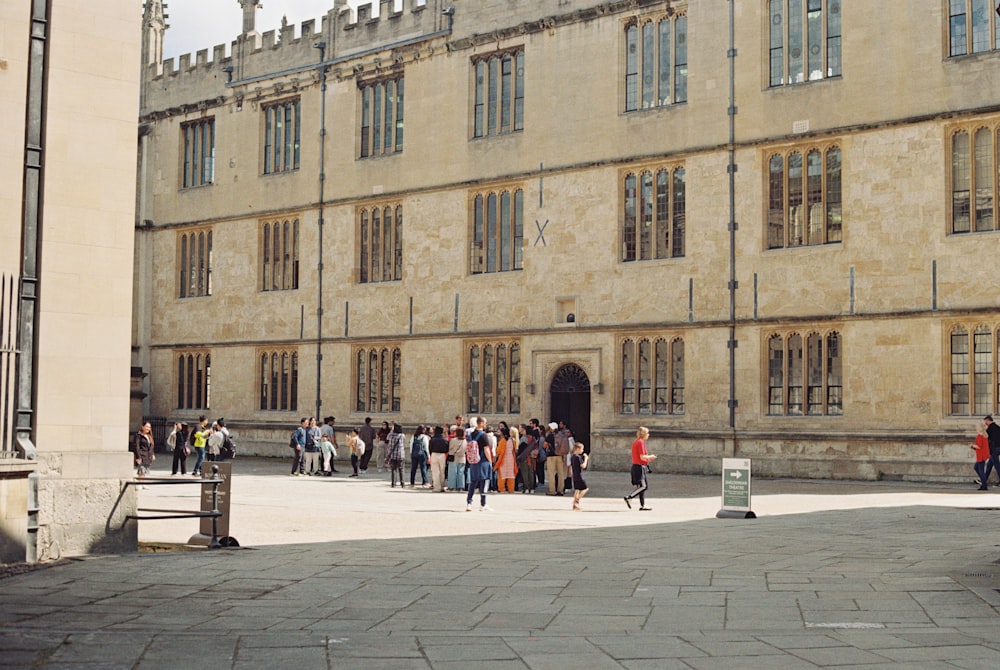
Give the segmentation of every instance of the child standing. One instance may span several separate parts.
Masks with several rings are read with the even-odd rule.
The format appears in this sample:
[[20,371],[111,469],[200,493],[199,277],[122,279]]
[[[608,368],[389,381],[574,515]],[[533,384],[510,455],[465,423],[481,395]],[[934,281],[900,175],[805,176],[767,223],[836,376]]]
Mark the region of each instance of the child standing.
[[974,469],[979,477],[980,481],[980,485],[978,490],[988,490],[987,483],[991,469],[989,448],[987,436],[983,425],[977,423],[977,435],[975,443],[970,446],[975,452],[975,460]]
[[572,510],[577,511],[581,510],[580,501],[587,494],[588,487],[582,475],[582,471],[587,468],[589,460],[589,456],[584,453],[585,445],[576,441],[570,461],[571,473],[574,493]]
[[320,448],[323,461],[322,464],[322,476],[332,476],[331,463],[334,451],[333,446],[327,434],[322,434],[320,438]]
[[359,463],[365,452],[366,446],[364,442],[359,436],[359,431],[355,428],[350,430],[347,441],[347,444],[350,451],[350,457],[353,473],[349,477],[359,477]]

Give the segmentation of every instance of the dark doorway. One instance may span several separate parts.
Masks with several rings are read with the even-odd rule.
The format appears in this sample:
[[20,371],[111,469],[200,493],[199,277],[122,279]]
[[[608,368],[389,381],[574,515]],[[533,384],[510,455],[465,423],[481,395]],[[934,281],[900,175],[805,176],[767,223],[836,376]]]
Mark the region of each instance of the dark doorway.
[[590,416],[591,388],[588,376],[583,369],[574,364],[568,364],[561,367],[556,373],[550,386],[550,421],[563,421],[572,432],[575,440],[582,442],[586,445],[585,452],[590,453]]

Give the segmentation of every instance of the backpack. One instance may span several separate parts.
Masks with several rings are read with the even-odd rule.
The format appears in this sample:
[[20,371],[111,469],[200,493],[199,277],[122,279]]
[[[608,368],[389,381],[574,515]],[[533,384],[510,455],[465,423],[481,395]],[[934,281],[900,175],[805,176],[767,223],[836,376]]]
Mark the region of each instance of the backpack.
[[466,443],[466,462],[471,465],[474,465],[479,463],[481,459],[480,453],[481,454],[478,442],[478,436],[482,434],[480,431],[475,434],[470,436]]
[[196,440],[195,433],[200,430],[200,426],[196,428],[192,427],[188,436],[188,440],[187,441],[189,446],[194,446]]
[[415,456],[421,456],[425,458],[427,457],[426,451],[424,448],[423,441],[420,436],[414,435],[411,441],[411,459]]
[[233,460],[236,456],[236,446],[230,435],[228,433],[224,433],[224,441],[220,448],[220,455],[223,460]]

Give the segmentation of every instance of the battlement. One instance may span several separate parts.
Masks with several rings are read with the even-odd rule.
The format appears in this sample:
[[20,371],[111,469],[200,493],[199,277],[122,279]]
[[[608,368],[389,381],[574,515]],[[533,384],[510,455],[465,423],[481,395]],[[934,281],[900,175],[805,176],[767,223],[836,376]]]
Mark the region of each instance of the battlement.
[[286,69],[314,62],[317,54],[313,50],[314,43],[326,41],[325,58],[329,60],[391,46],[402,38],[420,37],[438,32],[448,22],[442,18],[439,6],[443,0],[402,0],[400,9],[396,11],[394,0],[379,0],[377,7],[372,1],[353,8],[339,0],[334,7],[319,19],[320,30],[315,19],[304,20],[298,27],[290,24],[263,32],[241,35],[231,42],[200,50],[193,54],[186,54],[164,60],[161,64],[149,66],[146,75],[149,79],[212,72],[231,64],[234,58],[244,59],[241,70],[244,77],[265,74],[274,62],[280,62]]

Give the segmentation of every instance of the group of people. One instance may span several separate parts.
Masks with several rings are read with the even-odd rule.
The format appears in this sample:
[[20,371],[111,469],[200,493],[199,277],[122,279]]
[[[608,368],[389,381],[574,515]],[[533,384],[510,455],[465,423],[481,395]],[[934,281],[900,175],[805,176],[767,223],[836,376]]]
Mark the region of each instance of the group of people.
[[[538,487],[546,487],[549,496],[563,496],[567,487],[573,490],[573,509],[578,510],[588,488],[583,473],[590,461],[585,445],[575,440],[571,430],[561,421],[542,425],[537,418],[515,427],[501,420],[495,428],[482,417],[471,419],[467,424],[460,414],[451,425],[417,425],[408,441],[400,424],[383,421],[380,427],[373,426],[371,417],[366,417],[363,425],[348,431],[346,443],[350,453],[351,478],[365,476],[373,459],[378,472],[389,471],[391,488],[406,486],[404,466],[409,459],[409,486],[415,489],[418,472],[421,486],[437,492],[464,491],[467,495],[467,511],[471,511],[476,493],[480,496],[479,510],[488,510],[486,499],[488,491],[534,493]],[[290,443],[294,450],[292,476],[337,472],[329,458],[330,452],[335,458],[337,446],[333,416],[323,421],[333,434],[326,436],[316,428],[314,419],[303,418]],[[645,502],[649,463],[657,457],[646,451],[647,428],[641,426],[632,447],[632,483],[635,488],[624,500],[631,509],[631,499],[639,497],[641,511],[650,511]],[[315,472],[313,468],[317,458],[309,453],[323,453],[323,471]]]
[[339,472],[335,467],[338,445],[335,427],[335,417],[329,416],[323,419],[322,426],[318,426],[315,417],[303,417],[298,428],[292,434],[289,445],[293,449],[292,476],[330,476]]
[[[183,422],[175,422],[172,431],[166,439],[166,443],[172,454],[173,458],[171,475],[176,477],[179,469],[181,475],[187,475],[187,457],[194,452],[196,459],[191,472],[191,476],[202,476],[202,463],[222,460],[228,445],[232,444],[231,437],[223,417],[209,424],[206,416],[201,415],[197,425],[193,427]],[[151,423],[147,421],[143,423],[133,440],[133,450],[137,478],[144,478],[155,460],[155,443]]]

